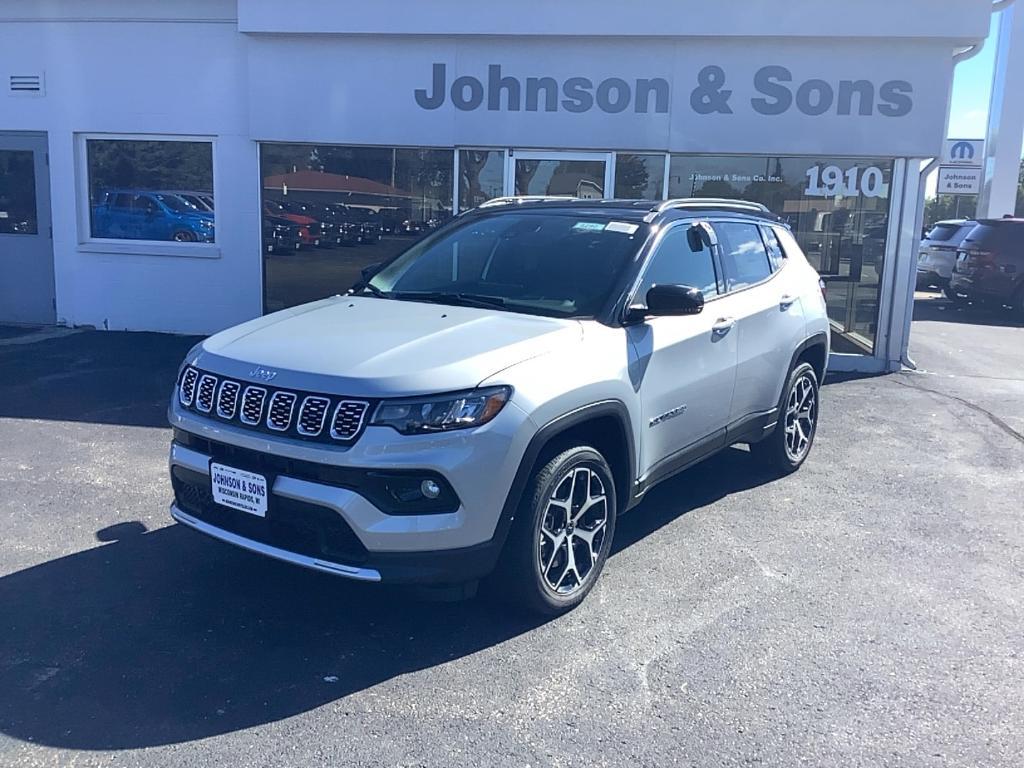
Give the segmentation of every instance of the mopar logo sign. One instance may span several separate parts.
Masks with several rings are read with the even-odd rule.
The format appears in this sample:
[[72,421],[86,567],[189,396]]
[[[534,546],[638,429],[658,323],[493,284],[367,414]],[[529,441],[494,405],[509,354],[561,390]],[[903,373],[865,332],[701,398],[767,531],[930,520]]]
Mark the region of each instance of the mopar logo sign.
[[957,139],[948,139],[946,143],[943,165],[981,166],[984,155],[984,140],[978,139],[971,140]]
[[966,160],[973,160],[975,156],[975,150],[972,144],[966,141],[956,141],[951,148],[951,155],[952,159]]

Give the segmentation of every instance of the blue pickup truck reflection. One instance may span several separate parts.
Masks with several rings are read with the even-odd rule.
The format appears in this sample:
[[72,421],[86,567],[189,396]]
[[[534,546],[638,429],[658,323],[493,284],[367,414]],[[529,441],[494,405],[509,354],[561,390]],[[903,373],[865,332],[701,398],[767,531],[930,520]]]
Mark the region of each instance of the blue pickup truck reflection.
[[100,203],[92,207],[92,237],[103,238],[214,243],[214,215],[212,211],[200,210],[176,193],[153,191],[125,190],[108,190],[102,194]]

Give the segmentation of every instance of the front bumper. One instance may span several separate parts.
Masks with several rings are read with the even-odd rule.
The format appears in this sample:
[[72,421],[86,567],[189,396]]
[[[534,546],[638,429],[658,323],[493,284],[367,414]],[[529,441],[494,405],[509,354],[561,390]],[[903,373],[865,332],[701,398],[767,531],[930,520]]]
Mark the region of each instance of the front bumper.
[[[507,530],[501,519],[530,431],[525,414],[510,404],[492,423],[469,434],[455,432],[428,436],[402,437],[389,428],[370,427],[351,448],[302,444],[289,440],[269,440],[266,436],[198,417],[172,406],[171,420],[177,431],[168,460],[176,497],[170,513],[178,522],[218,539],[281,560],[333,574],[366,581],[449,584],[480,578],[494,568]],[[364,470],[434,472],[449,483],[457,498],[454,510],[428,514],[388,514],[359,492],[359,483],[337,484],[338,470],[350,471]],[[208,470],[211,460],[266,475],[270,494],[267,519],[213,504]]]

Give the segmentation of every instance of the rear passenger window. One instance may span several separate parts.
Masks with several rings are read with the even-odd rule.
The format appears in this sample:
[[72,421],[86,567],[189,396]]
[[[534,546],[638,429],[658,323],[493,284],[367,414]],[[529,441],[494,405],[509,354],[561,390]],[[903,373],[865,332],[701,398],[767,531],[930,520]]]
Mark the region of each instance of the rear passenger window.
[[767,250],[773,273],[782,268],[785,262],[785,254],[774,229],[770,227],[762,227],[761,231]]
[[714,227],[721,245],[723,266],[726,280],[727,290],[732,291],[760,282],[770,276],[771,268],[766,249],[758,225],[742,223],[715,223]]

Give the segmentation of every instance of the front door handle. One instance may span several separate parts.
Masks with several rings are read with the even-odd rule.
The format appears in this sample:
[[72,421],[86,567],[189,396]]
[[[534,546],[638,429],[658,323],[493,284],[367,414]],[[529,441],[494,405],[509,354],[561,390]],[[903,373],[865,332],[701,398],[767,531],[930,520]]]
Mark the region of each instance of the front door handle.
[[780,300],[780,309],[784,311],[789,309],[797,300],[798,297],[787,294],[784,294]]
[[712,332],[718,335],[723,335],[729,332],[734,327],[736,322],[734,318],[728,317],[719,319],[712,325]]

